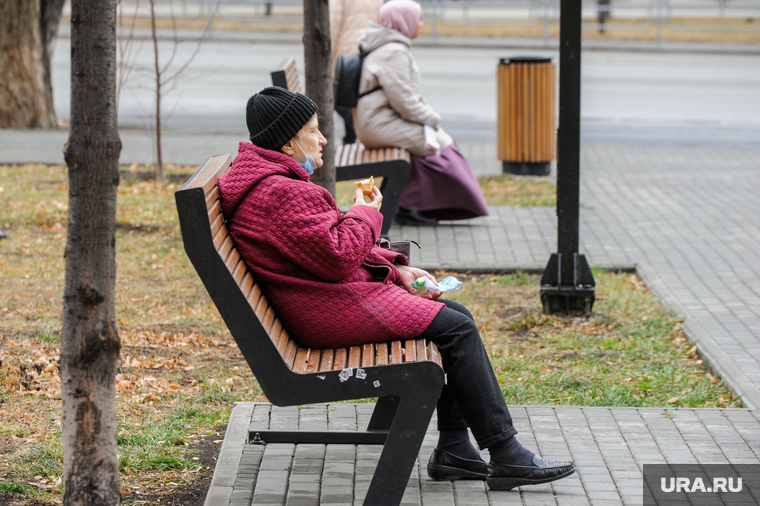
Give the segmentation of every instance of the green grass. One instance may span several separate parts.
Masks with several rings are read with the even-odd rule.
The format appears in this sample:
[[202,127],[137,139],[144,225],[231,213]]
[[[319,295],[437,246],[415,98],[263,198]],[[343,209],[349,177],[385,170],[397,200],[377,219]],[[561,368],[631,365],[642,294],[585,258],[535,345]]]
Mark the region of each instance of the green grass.
[[8,494],[25,494],[33,491],[34,489],[31,487],[23,484],[10,482],[0,482],[0,492]]
[[[485,276],[474,282],[467,282],[459,292],[451,292],[450,298],[468,306],[476,317],[506,399],[513,404],[608,406],[739,407],[740,403],[708,373],[692,346],[687,342],[676,316],[663,308],[635,276],[598,271],[594,272],[597,285],[597,298],[593,313],[583,319],[542,314],[538,290],[538,276],[517,273],[506,276]],[[513,287],[511,292],[502,291],[503,286]]]

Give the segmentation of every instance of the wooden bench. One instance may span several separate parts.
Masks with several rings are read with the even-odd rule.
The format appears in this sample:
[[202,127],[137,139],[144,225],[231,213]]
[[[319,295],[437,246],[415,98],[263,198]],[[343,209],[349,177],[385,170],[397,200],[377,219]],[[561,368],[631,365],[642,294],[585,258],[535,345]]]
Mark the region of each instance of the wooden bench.
[[184,246],[187,254],[269,401],[278,406],[288,406],[378,397],[378,401],[365,431],[264,431],[256,429],[249,434],[249,442],[296,443],[385,444],[363,505],[396,505],[400,503],[444,382],[444,375],[437,347],[423,339],[377,343],[336,349],[312,349],[301,347],[291,338],[240,256],[224,223],[218,191],[218,177],[229,169],[231,158],[229,154],[208,158],[175,195]]
[[[336,180],[341,181],[367,178],[371,175],[375,177],[384,177],[380,189],[383,195],[383,202],[381,210],[383,217],[382,235],[387,236],[400,203],[401,197],[409,177],[411,169],[411,160],[408,151],[402,148],[390,148],[368,149],[361,143],[356,143],[345,145],[336,145],[335,152]],[[271,74],[273,85],[295,92],[303,93],[298,76],[296,64],[294,57],[288,57]]]

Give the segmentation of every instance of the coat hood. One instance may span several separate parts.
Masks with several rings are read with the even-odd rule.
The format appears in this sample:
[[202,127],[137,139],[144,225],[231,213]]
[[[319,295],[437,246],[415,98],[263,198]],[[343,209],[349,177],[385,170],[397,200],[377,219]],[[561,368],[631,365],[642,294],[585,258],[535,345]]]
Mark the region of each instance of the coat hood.
[[400,32],[390,28],[385,27],[375,22],[369,21],[364,37],[359,41],[364,53],[368,53],[387,43],[396,42],[411,47],[411,40]]
[[248,193],[258,184],[267,177],[277,175],[299,180],[310,181],[310,176],[302,166],[292,158],[283,153],[262,148],[247,142],[240,142],[238,155],[230,170],[219,178],[220,193],[225,197],[221,200],[222,211],[226,218],[232,216],[239,205]]

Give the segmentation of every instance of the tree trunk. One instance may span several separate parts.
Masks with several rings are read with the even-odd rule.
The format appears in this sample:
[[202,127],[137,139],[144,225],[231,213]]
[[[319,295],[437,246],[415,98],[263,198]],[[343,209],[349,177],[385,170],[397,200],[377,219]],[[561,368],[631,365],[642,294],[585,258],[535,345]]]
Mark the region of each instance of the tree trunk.
[[56,118],[53,101],[50,63],[54,41],[65,0],[5,0],[0,3],[0,128],[56,128]]
[[45,87],[45,92],[47,105],[47,109],[52,116],[52,121],[55,126],[56,118],[53,97],[51,66],[52,57],[59,24],[65,2],[65,0],[41,0],[40,31],[42,39],[42,46],[44,50],[42,54],[43,58],[43,76]]
[[161,90],[162,78],[162,73],[159,62],[159,54],[158,39],[156,30],[155,13],[155,0],[150,0],[151,18],[151,30],[154,49],[155,91],[156,100],[155,119],[156,145],[157,152],[156,175],[156,180],[160,181],[163,180],[163,167],[161,143],[161,104],[162,94]]
[[63,416],[64,475],[65,481],[64,506],[117,505],[121,503],[115,417],[115,377],[120,349],[120,342],[115,323],[114,291],[116,270],[115,255],[115,221],[117,187],[119,183],[118,160],[121,148],[116,119],[116,0],[71,0],[71,123],[70,136],[64,152],[69,171],[69,201],[61,353]]
[[335,197],[335,172],[334,155],[335,151],[333,117],[334,103],[333,88],[331,45],[329,19],[328,0],[304,0],[304,34],[303,38],[305,58],[306,95],[313,100],[319,108],[318,114],[320,129],[327,140],[327,144],[323,149],[323,166],[315,172],[311,179],[328,190]]

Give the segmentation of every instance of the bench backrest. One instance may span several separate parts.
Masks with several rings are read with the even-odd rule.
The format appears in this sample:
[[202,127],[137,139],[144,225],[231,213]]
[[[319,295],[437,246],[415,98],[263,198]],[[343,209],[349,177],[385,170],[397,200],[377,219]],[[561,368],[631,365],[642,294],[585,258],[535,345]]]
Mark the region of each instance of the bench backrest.
[[377,343],[334,349],[312,349],[301,347],[290,337],[235,247],[224,221],[219,198],[218,178],[229,169],[231,158],[228,154],[209,158],[176,194],[176,198],[181,228],[186,251],[220,313],[267,396],[276,403],[270,391],[271,378],[287,372],[301,374],[429,360],[441,363],[437,348],[423,339]]
[[278,67],[278,68],[271,72],[273,85],[298,93],[305,94],[299,80],[295,57],[289,57],[282,62]]

